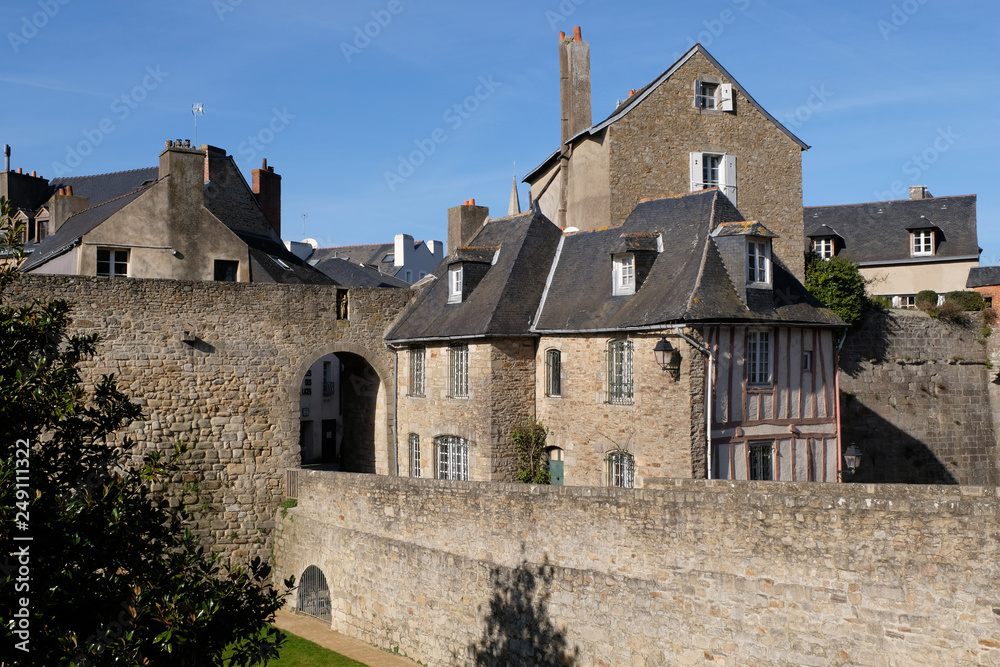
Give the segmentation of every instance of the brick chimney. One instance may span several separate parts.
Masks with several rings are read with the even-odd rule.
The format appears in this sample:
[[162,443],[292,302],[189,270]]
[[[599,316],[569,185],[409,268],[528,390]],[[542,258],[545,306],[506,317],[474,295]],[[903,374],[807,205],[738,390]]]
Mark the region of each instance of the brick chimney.
[[561,141],[565,143],[571,137],[592,126],[590,56],[589,43],[582,41],[581,27],[575,27],[573,37],[568,37],[561,33],[559,50],[560,60]]
[[489,214],[489,207],[477,206],[474,199],[469,199],[461,205],[448,209],[448,253],[455,253],[458,248],[468,245],[488,218]]
[[265,216],[278,236],[281,237],[281,176],[275,173],[273,167],[268,167],[266,158],[263,158],[261,169],[252,170],[252,191],[256,196]]
[[909,191],[909,198],[912,200],[933,198],[929,192],[927,186],[921,186],[917,185],[915,186],[910,186]]

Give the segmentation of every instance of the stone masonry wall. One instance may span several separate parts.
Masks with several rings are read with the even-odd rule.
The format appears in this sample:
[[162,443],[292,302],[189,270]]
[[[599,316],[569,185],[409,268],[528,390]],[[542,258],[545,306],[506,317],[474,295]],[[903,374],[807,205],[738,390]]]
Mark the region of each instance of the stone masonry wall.
[[278,576],[299,575],[310,565],[321,567],[330,586],[334,629],[431,665],[470,665],[487,644],[506,646],[510,652],[501,661],[477,664],[564,664],[560,661],[541,662],[540,655],[574,657],[577,666],[730,665],[1000,665],[1000,505],[994,488],[675,480],[642,490],[491,484],[366,476],[317,471],[299,471],[299,506],[277,516],[276,563]]
[[[101,337],[96,355],[82,364],[85,379],[113,372],[122,388],[144,409],[145,420],[130,425],[125,433],[147,449],[168,450],[181,440],[190,448],[172,491],[175,501],[192,506],[196,534],[238,556],[269,556],[273,509],[283,497],[285,469],[299,464],[299,389],[306,370],[318,358],[332,352],[348,352],[364,357],[375,371],[374,392],[380,383],[393,396],[393,355],[382,346],[382,335],[411,297],[408,290],[351,289],[348,321],[336,319],[336,287],[318,286],[177,281],[65,276],[22,276],[9,292],[12,300],[63,298],[72,302],[73,333],[97,333]],[[376,442],[394,442],[394,414],[383,409],[381,422],[376,425]],[[195,334],[192,342],[183,341],[185,329]]]
[[994,372],[986,366],[1000,361],[995,352],[993,362],[988,362],[990,350],[996,350],[995,334],[984,340],[979,313],[968,313],[966,325],[937,320],[919,311],[893,310],[888,313],[869,313],[861,326],[850,329],[840,357],[841,421],[844,447],[855,441],[865,452],[860,473],[844,477],[849,481],[994,485],[1000,483],[996,450],[997,444],[993,407],[1000,404]]
[[802,202],[801,147],[755,109],[743,94],[736,95],[735,112],[703,111],[694,107],[694,82],[701,77],[708,76],[722,83],[730,83],[702,54],[696,54],[644,101],[609,128],[610,158],[611,225],[621,224],[643,198],[685,193],[691,190],[689,159],[691,151],[736,155],[737,204],[746,219],[759,221],[778,236],[774,241],[775,253],[799,279],[804,281]]
[[[704,477],[706,469],[704,424],[704,357],[679,337],[671,337],[672,344],[683,353],[680,379],[676,382],[655,362],[653,350],[661,334],[632,335],[634,398],[632,405],[607,404],[607,349],[610,337],[597,335],[590,337],[547,337],[540,340],[536,360],[539,370],[535,382],[538,419],[548,428],[547,445],[562,448],[566,485],[607,486],[607,456],[616,449],[632,453],[635,461],[635,485],[642,488],[648,479]],[[561,350],[562,370],[561,396],[545,396],[545,352],[551,349]]]

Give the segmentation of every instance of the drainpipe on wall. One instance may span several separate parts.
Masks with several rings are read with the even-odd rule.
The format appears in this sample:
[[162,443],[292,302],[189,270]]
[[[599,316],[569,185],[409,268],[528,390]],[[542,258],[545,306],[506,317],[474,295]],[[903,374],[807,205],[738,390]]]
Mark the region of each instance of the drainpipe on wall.
[[842,456],[842,439],[841,416],[839,375],[840,377],[839,358],[840,352],[846,340],[847,330],[845,329],[843,333],[834,355],[836,415],[837,455],[837,483],[843,483],[841,466]]

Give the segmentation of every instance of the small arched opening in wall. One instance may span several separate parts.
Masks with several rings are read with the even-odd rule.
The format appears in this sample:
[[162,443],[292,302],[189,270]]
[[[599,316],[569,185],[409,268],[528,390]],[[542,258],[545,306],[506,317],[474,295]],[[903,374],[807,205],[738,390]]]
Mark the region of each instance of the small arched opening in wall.
[[331,608],[331,599],[329,587],[325,576],[321,569],[314,565],[309,565],[302,574],[298,597],[298,612],[332,623]]
[[297,397],[299,429],[299,464],[304,467],[372,474],[388,474],[394,470],[394,406],[390,398],[394,395],[390,375],[378,355],[357,345],[340,344],[312,353],[295,375],[297,382],[293,393]]

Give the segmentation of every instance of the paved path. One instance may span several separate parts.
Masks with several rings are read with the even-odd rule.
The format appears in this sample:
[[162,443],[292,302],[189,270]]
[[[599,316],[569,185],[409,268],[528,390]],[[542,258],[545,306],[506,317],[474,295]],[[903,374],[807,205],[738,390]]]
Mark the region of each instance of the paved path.
[[295,614],[283,609],[277,612],[274,625],[281,629],[313,642],[323,647],[372,667],[414,667],[416,663],[406,658],[395,655],[352,638],[331,629],[328,623],[305,614]]

